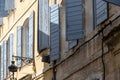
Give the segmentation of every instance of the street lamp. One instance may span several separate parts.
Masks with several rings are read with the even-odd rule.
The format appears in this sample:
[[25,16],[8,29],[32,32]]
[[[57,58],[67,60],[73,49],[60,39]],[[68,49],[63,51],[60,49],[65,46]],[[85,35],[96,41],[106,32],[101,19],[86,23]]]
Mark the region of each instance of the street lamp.
[[9,71],[13,73],[13,80],[14,80],[14,72],[17,72],[18,67],[14,64],[15,62],[16,61],[11,61],[12,64],[9,66],[8,67]]

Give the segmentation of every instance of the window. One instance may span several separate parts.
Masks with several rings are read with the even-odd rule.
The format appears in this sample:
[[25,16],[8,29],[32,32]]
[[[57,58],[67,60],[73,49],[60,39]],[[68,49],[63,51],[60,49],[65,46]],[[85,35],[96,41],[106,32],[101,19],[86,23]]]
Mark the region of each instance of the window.
[[17,29],[17,58],[18,56],[17,62],[17,66],[20,67],[21,67],[21,62],[22,64],[21,60],[23,57],[27,59],[28,60],[32,60],[33,58],[33,32],[34,20],[33,22],[34,16],[34,12],[31,12],[29,16],[24,22],[23,26],[18,26]]
[[94,24],[94,28],[98,25],[100,24],[108,18],[108,6],[106,2],[102,0],[93,0],[93,14]]
[[0,0],[0,17],[3,17],[8,16],[9,12],[13,10],[14,10],[14,6],[15,2],[14,0]]

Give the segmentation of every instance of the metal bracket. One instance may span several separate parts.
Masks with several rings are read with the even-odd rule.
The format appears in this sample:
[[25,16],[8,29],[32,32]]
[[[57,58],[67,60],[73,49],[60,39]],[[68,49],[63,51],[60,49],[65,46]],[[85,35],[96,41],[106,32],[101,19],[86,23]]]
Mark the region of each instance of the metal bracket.
[[13,56],[16,60],[20,60],[26,64],[31,63],[33,62],[33,58],[26,57],[14,56],[13,54],[12,58]]

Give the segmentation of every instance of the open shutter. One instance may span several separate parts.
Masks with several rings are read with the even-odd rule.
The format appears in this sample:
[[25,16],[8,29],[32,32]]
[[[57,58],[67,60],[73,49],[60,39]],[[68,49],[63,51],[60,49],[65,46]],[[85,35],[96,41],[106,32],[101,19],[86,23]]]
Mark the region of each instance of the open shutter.
[[68,49],[71,49],[77,45],[77,40],[71,40],[73,41],[68,41]]
[[[21,57],[22,53],[22,28],[23,27],[19,26],[17,28],[17,56]],[[17,66],[20,67],[21,67],[21,60],[18,59],[17,62]]]
[[15,9],[14,8],[14,2],[16,1],[12,0],[5,0],[5,10],[8,11]]
[[108,7],[106,2],[102,0],[94,0],[94,17],[93,15],[94,19],[94,27],[95,27],[104,21],[108,18]]
[[3,58],[4,60],[3,56],[4,52],[3,54],[3,43],[1,46],[1,61],[0,66],[1,64],[1,72],[0,73],[1,77],[0,75],[1,79],[0,80],[3,80],[3,77],[4,73],[3,75],[4,69],[3,65],[4,63]]
[[57,60],[59,58],[60,54],[60,34],[59,21],[59,6],[56,4],[52,6],[51,7],[50,14],[51,12],[50,17],[51,17],[50,22],[50,57],[51,61]]
[[0,17],[4,17],[8,15],[8,11],[5,10],[5,1],[7,0],[0,0]]
[[7,76],[7,41],[3,41],[3,56],[4,60],[3,58],[4,63],[3,61],[4,73],[3,71],[4,75],[3,73],[4,77],[2,78],[6,78]]
[[44,49],[48,48],[49,40],[49,35],[48,31],[49,23],[49,0],[39,0],[39,28],[38,32],[39,30],[38,35],[38,50],[40,51]]
[[12,55],[14,55],[13,48],[14,50],[13,45],[14,39],[14,35],[12,34],[10,34],[10,49],[9,60],[10,60],[9,63],[10,65],[12,60]]
[[15,6],[15,0],[9,0],[11,1],[10,4],[10,10],[13,10]]
[[33,58],[33,32],[34,22],[33,18],[34,20],[34,12],[32,12],[29,17],[29,47],[28,51],[29,49],[28,54],[29,58]]
[[83,11],[82,6],[82,0],[65,0],[66,2],[65,1],[66,7],[66,39],[67,41],[71,40],[75,40],[78,39],[83,38],[83,16],[82,18],[83,14],[82,16]]
[[0,18],[0,27],[3,23],[3,18]]
[[102,0],[113,4],[120,6],[120,0]]

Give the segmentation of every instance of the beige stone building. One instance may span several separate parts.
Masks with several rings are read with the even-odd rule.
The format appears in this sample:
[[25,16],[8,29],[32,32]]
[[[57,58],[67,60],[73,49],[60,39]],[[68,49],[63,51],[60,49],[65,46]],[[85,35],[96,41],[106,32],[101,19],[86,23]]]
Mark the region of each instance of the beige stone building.
[[120,5],[119,7],[120,2],[116,0],[0,0],[0,80],[13,80],[13,73],[11,73],[7,67],[11,65],[11,61],[15,61],[15,64],[18,68],[14,75],[14,80],[120,80],[120,62],[119,64],[120,58],[120,35],[120,21],[119,23],[120,17]]

